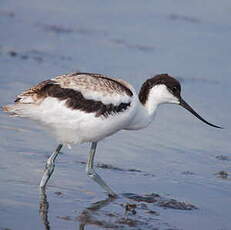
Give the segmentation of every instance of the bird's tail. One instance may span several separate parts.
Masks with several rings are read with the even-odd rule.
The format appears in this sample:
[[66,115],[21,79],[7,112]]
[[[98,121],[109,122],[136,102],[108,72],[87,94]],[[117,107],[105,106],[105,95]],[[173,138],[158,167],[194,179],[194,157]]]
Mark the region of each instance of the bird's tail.
[[34,105],[30,104],[19,104],[15,103],[17,104],[13,104],[2,106],[2,110],[5,112],[9,113],[10,116],[16,116],[25,117],[29,117],[30,115],[30,108],[28,108]]

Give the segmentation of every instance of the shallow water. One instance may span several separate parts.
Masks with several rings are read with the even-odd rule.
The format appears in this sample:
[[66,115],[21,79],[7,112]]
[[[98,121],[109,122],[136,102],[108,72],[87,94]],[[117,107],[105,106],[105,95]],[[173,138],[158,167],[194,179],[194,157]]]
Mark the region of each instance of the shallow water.
[[[0,229],[103,229],[197,229],[226,230],[231,229],[230,218],[231,208],[230,127],[230,72],[231,4],[229,0],[215,1],[211,0],[186,2],[182,0],[170,1],[110,1],[57,1],[2,0],[0,4],[0,25],[1,31],[0,42],[0,105],[10,103],[18,93],[36,83],[60,74],[76,71],[98,72],[120,77],[128,81],[138,89],[145,79],[157,73],[168,73],[178,78],[182,83],[184,99],[190,104],[204,117],[213,123],[223,126],[225,130],[219,130],[205,125],[177,106],[166,105],[159,108],[155,122],[148,128],[137,132],[123,131],[101,142],[97,148],[96,162],[107,165],[96,169],[120,196],[114,200],[106,200],[106,194],[85,175],[85,163],[90,145],[73,146],[72,151],[65,148],[57,160],[55,172],[48,186],[47,199],[40,197],[38,187],[46,160],[57,144],[41,127],[30,121],[17,118],[10,118],[0,111]],[[158,202],[144,202],[145,194],[158,193],[164,200],[189,203],[198,209],[186,210],[158,206]],[[124,193],[134,193],[140,200],[129,199]],[[176,208],[180,204],[174,203]],[[95,208],[95,203],[100,204]]]

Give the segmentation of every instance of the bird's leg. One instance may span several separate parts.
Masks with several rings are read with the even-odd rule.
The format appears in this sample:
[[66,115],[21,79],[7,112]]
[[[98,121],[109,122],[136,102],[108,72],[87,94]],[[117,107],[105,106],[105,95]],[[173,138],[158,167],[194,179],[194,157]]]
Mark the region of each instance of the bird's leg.
[[48,159],[46,164],[43,176],[40,183],[40,188],[44,189],[45,188],[48,181],[54,170],[55,166],[55,160],[61,149],[63,145],[61,144],[59,144],[57,148]]
[[91,178],[97,183],[105,190],[108,192],[109,196],[115,197],[116,195],[112,190],[102,179],[95,171],[94,168],[94,158],[96,150],[97,144],[97,142],[92,142],[91,147],[89,154],[89,156],[86,168],[87,175]]

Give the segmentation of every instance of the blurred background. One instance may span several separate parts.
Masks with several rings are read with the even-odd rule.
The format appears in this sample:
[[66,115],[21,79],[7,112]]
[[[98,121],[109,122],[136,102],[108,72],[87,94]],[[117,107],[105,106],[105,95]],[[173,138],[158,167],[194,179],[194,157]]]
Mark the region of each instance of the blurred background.
[[[200,114],[210,122],[225,127],[222,131],[203,124],[186,111],[176,106],[168,105],[160,107],[156,119],[151,126],[138,132],[123,131],[99,143],[96,162],[112,165],[111,169],[98,168],[99,172],[117,193],[130,192],[140,194],[149,194],[153,192],[182,201],[187,201],[197,206],[199,210],[185,211],[157,208],[159,216],[149,220],[146,213],[138,213],[139,217],[152,225],[133,227],[121,224],[121,229],[168,229],[203,229],[230,230],[231,195],[230,114],[231,80],[230,76],[231,68],[230,61],[231,45],[231,1],[197,0],[192,1],[176,0],[117,1],[95,0],[91,1],[77,0],[42,0],[38,1],[22,0],[0,0],[0,105],[12,103],[17,94],[36,83],[66,73],[78,71],[102,73],[129,81],[138,90],[146,79],[158,73],[168,73],[181,81],[183,98]],[[0,113],[0,229],[46,229],[39,215],[39,192],[38,187],[46,160],[57,144],[40,126],[30,121],[16,118],[9,118],[7,114]],[[93,202],[107,197],[98,186],[87,178],[84,168],[89,148],[88,144],[73,147],[71,151],[65,148],[57,161],[55,173],[48,186],[49,214],[50,229],[78,229],[79,223],[78,217],[84,209]],[[123,216],[122,210],[115,204],[109,204],[108,208]],[[104,227],[90,224],[86,229],[104,229]],[[113,166],[124,170],[113,170]],[[107,218],[101,213],[103,219]]]

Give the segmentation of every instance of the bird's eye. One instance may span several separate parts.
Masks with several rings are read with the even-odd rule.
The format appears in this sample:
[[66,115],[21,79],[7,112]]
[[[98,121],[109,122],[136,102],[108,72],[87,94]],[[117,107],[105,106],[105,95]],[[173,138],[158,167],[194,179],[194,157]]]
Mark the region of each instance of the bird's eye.
[[175,85],[172,89],[172,90],[174,94],[177,90],[177,87]]

